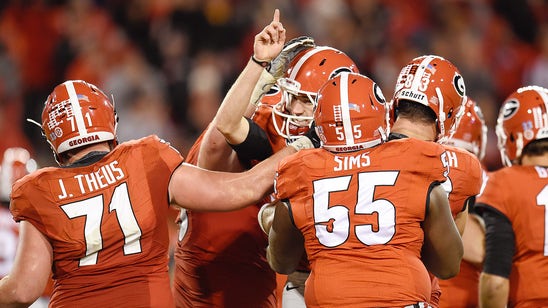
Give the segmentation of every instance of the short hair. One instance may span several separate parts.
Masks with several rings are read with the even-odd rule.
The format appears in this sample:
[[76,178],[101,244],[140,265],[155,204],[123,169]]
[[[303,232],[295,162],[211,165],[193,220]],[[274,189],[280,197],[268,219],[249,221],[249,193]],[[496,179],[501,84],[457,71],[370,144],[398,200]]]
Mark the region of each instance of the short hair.
[[520,157],[520,159],[519,163],[521,164],[521,159],[524,155],[533,156],[541,156],[548,152],[548,138],[545,138],[541,139],[535,140],[527,144],[524,148]]
[[400,100],[395,110],[395,118],[401,117],[415,121],[421,122],[427,124],[437,124],[437,117],[434,111],[429,107],[413,101],[405,100]]

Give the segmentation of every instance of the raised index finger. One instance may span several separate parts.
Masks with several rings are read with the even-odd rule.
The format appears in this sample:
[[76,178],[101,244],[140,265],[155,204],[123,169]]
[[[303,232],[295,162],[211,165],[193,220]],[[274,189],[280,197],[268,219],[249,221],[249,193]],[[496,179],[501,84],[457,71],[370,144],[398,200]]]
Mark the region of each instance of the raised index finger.
[[279,22],[279,16],[280,14],[279,9],[275,9],[273,18],[273,22]]

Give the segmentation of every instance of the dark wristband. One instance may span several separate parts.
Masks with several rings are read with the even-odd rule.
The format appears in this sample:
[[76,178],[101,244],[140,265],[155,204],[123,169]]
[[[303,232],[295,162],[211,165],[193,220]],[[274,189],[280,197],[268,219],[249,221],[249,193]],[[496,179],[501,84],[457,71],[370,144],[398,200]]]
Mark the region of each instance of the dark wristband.
[[263,129],[250,119],[245,117],[249,124],[249,130],[248,134],[243,142],[237,145],[229,144],[237,154],[240,160],[245,163],[249,162],[253,160],[263,160],[267,158],[273,154],[273,151],[266,133]]
[[270,68],[271,62],[267,61],[260,61],[253,56],[255,55],[252,55],[251,58],[252,61],[264,68],[268,70]]

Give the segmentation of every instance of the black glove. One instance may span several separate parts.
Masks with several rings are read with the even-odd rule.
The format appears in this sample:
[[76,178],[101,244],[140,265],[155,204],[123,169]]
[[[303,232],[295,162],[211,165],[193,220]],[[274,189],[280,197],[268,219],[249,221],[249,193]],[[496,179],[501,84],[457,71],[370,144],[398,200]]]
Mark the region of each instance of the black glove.
[[314,47],[316,46],[313,38],[306,36],[300,36],[289,41],[285,44],[282,50],[278,56],[272,60],[268,72],[277,79],[283,76],[283,75],[287,70],[291,61],[297,54],[303,50]]
[[315,127],[315,122],[312,122],[309,130],[303,135],[307,137],[308,137],[314,146],[314,148],[320,148],[321,146],[321,142],[319,137],[316,132]]

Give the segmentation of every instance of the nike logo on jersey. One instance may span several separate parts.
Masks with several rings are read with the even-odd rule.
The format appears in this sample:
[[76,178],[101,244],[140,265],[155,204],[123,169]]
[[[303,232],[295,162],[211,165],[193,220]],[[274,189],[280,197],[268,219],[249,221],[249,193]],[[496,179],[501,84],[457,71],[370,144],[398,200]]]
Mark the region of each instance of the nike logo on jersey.
[[299,288],[299,286],[293,286],[287,285],[286,287],[286,291],[288,291]]

